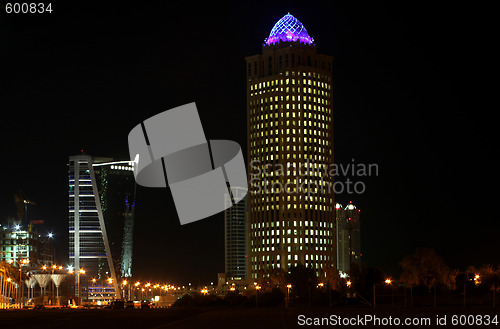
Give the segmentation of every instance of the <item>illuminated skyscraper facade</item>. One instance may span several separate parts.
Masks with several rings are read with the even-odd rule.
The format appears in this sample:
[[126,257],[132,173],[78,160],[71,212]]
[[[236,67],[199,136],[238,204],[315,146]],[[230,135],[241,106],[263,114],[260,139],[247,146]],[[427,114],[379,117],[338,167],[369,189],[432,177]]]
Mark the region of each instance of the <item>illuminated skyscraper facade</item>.
[[[231,195],[227,194],[226,193],[225,202],[228,207],[224,212],[225,240],[225,271],[227,278],[238,280],[246,278],[247,270],[247,241],[246,236],[247,214],[247,197],[245,196],[242,200],[233,206]],[[248,192],[246,188],[233,187],[232,189],[233,197],[242,198],[235,195],[235,194],[244,195]]]
[[333,164],[333,120],[332,71],[333,57],[316,53],[316,46],[304,27],[293,15],[287,14],[277,22],[263,45],[262,54],[246,57],[247,95],[248,150],[250,192],[248,197],[249,219],[249,273],[251,278],[257,278],[272,269],[285,269],[301,264],[314,269],[319,277],[324,277],[328,268],[336,265],[333,175],[326,174]]
[[337,241],[337,269],[342,272],[346,273],[350,273],[352,263],[355,263],[361,266],[361,250],[360,227],[360,211],[354,204],[350,203],[344,207],[338,203],[336,205],[336,219]]
[[[114,162],[109,158],[95,158],[84,154],[70,157],[68,174],[69,182],[69,255],[70,261],[76,272],[80,269],[86,270],[84,275],[75,275],[75,294],[90,301],[107,301],[119,296],[119,289],[118,278],[114,268],[124,266],[124,255],[130,255],[130,261],[126,263],[131,266],[131,251],[132,245],[128,246],[126,242],[131,238],[130,231],[133,227],[133,212],[135,200],[135,183],[132,172],[132,167],[128,161]],[[132,271],[122,271],[122,276],[127,273]]]

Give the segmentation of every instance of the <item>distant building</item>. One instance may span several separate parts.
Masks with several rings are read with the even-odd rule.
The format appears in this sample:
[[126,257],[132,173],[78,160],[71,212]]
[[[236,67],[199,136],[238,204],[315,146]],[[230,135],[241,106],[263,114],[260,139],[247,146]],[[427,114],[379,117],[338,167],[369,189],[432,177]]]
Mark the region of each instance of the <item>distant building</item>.
[[96,301],[108,301],[119,296],[119,283],[115,268],[121,268],[121,277],[131,276],[132,256],[132,237],[135,202],[135,181],[133,176],[132,167],[129,161],[115,161],[109,158],[95,158],[85,154],[69,157],[69,257],[76,273],[81,269],[85,270],[85,275],[75,275],[75,295],[79,296],[78,285],[78,279],[83,300]]
[[19,225],[8,225],[0,227],[0,261],[5,261],[17,266],[22,259],[29,259],[29,265],[25,266],[28,268],[33,268],[37,269],[44,265],[53,265],[55,256],[55,251],[52,239],[49,235],[39,233],[35,231],[27,230],[22,229]]
[[[247,264],[247,241],[246,236],[247,214],[247,197],[244,197],[241,201],[231,207],[226,209],[224,213],[225,247],[225,272],[228,277],[234,279],[246,279]],[[245,195],[248,189],[232,187],[233,197],[239,197],[233,194],[235,193]],[[232,204],[231,196],[226,193],[225,202],[228,206]]]
[[351,268],[351,263],[356,263],[361,267],[361,252],[360,229],[360,211],[354,204],[350,203],[345,207],[338,203],[336,205],[337,249],[337,269],[342,272],[349,273]]

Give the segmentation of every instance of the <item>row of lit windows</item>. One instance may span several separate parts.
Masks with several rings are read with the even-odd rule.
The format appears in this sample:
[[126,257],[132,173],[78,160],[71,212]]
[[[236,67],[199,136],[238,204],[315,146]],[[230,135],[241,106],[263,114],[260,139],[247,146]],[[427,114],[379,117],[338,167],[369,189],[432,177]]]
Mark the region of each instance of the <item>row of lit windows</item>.
[[[303,205],[300,203],[298,204],[289,204],[281,209],[301,209],[303,208],[307,210],[331,211],[333,210],[333,207],[332,207],[325,205],[321,205],[315,204],[311,205],[307,204],[307,203]],[[279,205],[278,205],[270,204],[272,205],[260,206],[256,206],[251,208],[255,211],[261,211],[278,210],[280,209]]]
[[[252,264],[257,263],[260,261],[264,262],[275,261],[280,261],[280,255],[276,255],[276,260],[274,256],[275,255],[268,255],[264,256],[255,256],[251,257]],[[308,261],[315,261],[313,260],[320,261],[324,261],[322,260],[328,261],[332,258],[328,255],[309,254],[305,254],[305,260]],[[295,254],[295,255],[288,254],[287,256],[287,260],[296,260],[297,262],[299,255]]]
[[[293,243],[298,244],[296,243],[303,244],[301,243],[310,244],[317,244],[321,245],[329,243],[332,243],[332,239],[312,238],[298,238],[286,238],[266,239],[265,241],[263,238],[260,244],[262,246],[271,246],[275,244],[279,244],[281,239],[283,244],[287,243],[289,244]],[[251,246],[254,246],[254,240],[251,241]],[[259,243],[255,242],[256,246]]]
[[[260,104],[257,102],[254,104],[250,104],[251,120],[255,120],[257,113],[266,113],[267,115],[267,110],[271,111],[276,110],[285,109],[289,111],[286,112],[281,111],[281,117],[295,117],[294,112],[290,111],[298,109],[311,110],[304,113],[304,117],[315,118],[315,112],[322,112],[330,116],[331,112],[329,107],[313,102],[300,103],[294,102],[289,102],[285,104],[267,105],[267,101],[264,103]],[[269,113],[269,118],[272,118],[274,113],[274,118],[278,118],[278,112]],[[302,116],[302,112],[298,111],[296,116],[301,117]]]
[[[315,120],[321,120],[326,122],[330,122],[330,116],[326,116],[322,114],[311,113],[304,113],[304,118],[307,118]],[[257,115],[253,115],[250,119],[252,123],[259,120],[263,122],[268,122],[273,116],[272,114],[266,114]],[[295,118],[297,113],[297,117],[301,118],[302,112],[294,112],[296,111],[291,112],[289,111],[285,113],[281,112],[281,118],[288,118],[290,117]],[[329,108],[317,106],[318,110],[325,113],[329,113],[330,112]],[[274,117],[276,120],[278,117],[278,113],[274,113]],[[255,114],[255,108],[251,111]],[[307,121],[304,121],[304,125],[306,125]],[[287,108],[290,104],[286,104]],[[316,106],[314,106],[314,110],[316,110]],[[300,127],[300,120],[299,125]],[[272,111],[272,105],[271,108]],[[296,104],[291,104],[294,105]]]
[[[307,221],[288,221],[288,226],[292,226],[293,223],[293,227],[302,227],[302,223],[305,227],[310,226],[312,227],[317,226],[321,228],[333,228],[333,223],[328,223],[321,221],[319,221],[316,225],[314,221],[310,221],[306,220]],[[272,221],[270,222],[261,222],[251,223],[250,228],[253,229],[267,228],[272,227],[270,228],[276,227],[274,226],[279,227],[281,222],[277,221],[277,222]],[[285,228],[285,223],[286,222],[282,221],[281,226]]]
[[[294,247],[295,252],[296,251],[302,251],[303,249],[306,251],[330,251],[332,250],[333,240],[326,240],[325,238],[323,245],[316,244],[314,245],[312,241],[311,243],[311,248],[309,248],[310,244],[301,245],[296,246],[298,247]],[[251,250],[252,253],[261,252],[271,252],[278,251],[282,250],[283,251],[287,249],[284,247],[280,248],[279,246],[263,246],[257,245],[259,246],[253,247],[252,245]],[[291,246],[288,246],[288,253],[292,252],[291,251]]]
[[[294,160],[301,159],[308,160],[321,161],[326,160],[324,161],[329,161],[329,158],[326,156],[317,155],[313,155],[298,153],[300,154],[286,154],[286,156],[283,156],[284,159],[289,160]],[[271,154],[272,155],[261,156],[259,160],[264,161],[270,161],[279,160],[279,156],[277,155],[275,156]]]
[[[251,153],[258,153],[256,154],[269,153],[275,151],[275,152],[279,152],[280,150],[280,146],[276,146],[272,147],[263,147],[259,148],[254,147],[251,149]],[[320,146],[312,146],[304,145],[303,150],[304,152],[311,151],[313,152],[311,153],[322,153],[324,150],[326,154],[327,149]],[[302,150],[302,146],[300,145],[289,145],[283,146],[282,144],[281,149],[281,151],[285,151],[288,152],[292,151],[294,152],[298,151],[301,152]]]
[[[285,137],[281,137],[281,143],[287,142],[287,144],[294,143],[298,142],[302,140],[305,143],[311,143],[311,144],[328,146],[329,142],[327,139],[311,137],[304,136],[302,139],[298,137],[290,136]],[[279,143],[279,137],[275,137],[273,138],[264,138],[256,140],[251,141],[250,144],[252,146],[252,150],[259,150],[255,148],[256,146],[262,144],[266,145],[274,143]],[[270,150],[272,152],[272,145]],[[275,151],[279,151],[276,148]],[[268,151],[267,149],[266,147],[266,151]]]
[[[330,182],[321,179],[317,179],[313,178],[310,179],[306,178],[303,181],[302,178],[297,179],[293,179],[288,178],[286,182],[282,182],[278,180],[266,179],[256,181],[256,177],[253,177],[252,186],[256,186],[269,187],[270,191],[275,190],[282,190],[288,192],[302,192],[307,193],[309,190],[316,193],[316,186],[321,186],[326,187]],[[307,196],[304,200],[311,200],[311,196]],[[302,196],[303,195],[299,194],[299,200],[302,200]],[[290,195],[287,196],[290,197]],[[296,198],[296,196],[293,197]],[[296,199],[293,200],[296,201]]]
[[[330,191],[332,183],[330,181],[311,179],[303,183],[300,178],[298,182],[294,179],[293,183],[290,179],[284,184],[277,180],[266,180],[260,181],[252,177],[251,182],[251,186],[254,190],[259,187],[260,191],[264,191],[267,195],[272,194],[279,194],[283,193],[292,194],[298,194],[300,202],[302,199],[302,194],[306,195],[311,193],[318,194],[326,194]],[[252,203],[254,211],[257,204],[258,207],[258,199]],[[311,199],[312,196],[307,196],[310,198],[304,198],[305,201],[316,201]],[[295,208],[297,207],[289,204],[288,205],[287,209]],[[279,207],[275,208],[279,210]],[[268,202],[265,202],[266,205]]]
[[[300,88],[299,86],[296,91],[295,87],[290,88],[288,87],[281,87],[275,90],[271,90],[270,92],[286,92],[287,94],[286,96],[281,96],[281,100],[285,97],[286,101],[290,100],[295,101],[295,92],[300,93],[306,94],[308,93],[314,95],[320,95],[325,98],[329,98],[331,95],[330,93],[323,90],[318,90],[314,88],[308,87]],[[267,94],[270,93],[262,90],[257,92],[251,92],[249,97],[253,97],[259,95]],[[311,98],[311,96],[304,96],[302,98],[303,101],[307,100],[307,97]],[[301,101],[301,96],[298,95],[296,100]],[[288,95],[290,92],[293,95]],[[279,96],[275,96],[276,99]]]
[[[320,87],[327,89],[331,89],[331,85],[322,81],[330,82],[331,79],[329,75],[322,75],[318,73],[314,72],[297,72],[297,75],[295,79],[295,72],[292,70],[291,74],[287,71],[285,73],[285,77],[281,77],[278,79],[269,80],[257,83],[251,85],[251,90],[254,90],[272,87],[274,86],[294,84],[302,82],[303,84],[312,85]],[[288,77],[292,76],[292,78]]]
[[[258,99],[250,100],[249,105],[253,110],[260,105],[264,105],[267,106],[269,102],[269,110],[288,109],[295,109],[296,104],[298,109],[302,109],[301,104],[304,104],[303,108],[311,110],[312,109],[316,110],[316,106],[321,107],[322,104],[326,106],[330,105],[329,99],[324,97],[308,96],[283,95],[277,96],[262,97]],[[282,104],[286,101],[289,103]],[[280,100],[282,103],[278,104]],[[314,107],[310,106],[314,104]],[[297,101],[294,99],[297,98]],[[264,110],[265,108],[261,109]]]
[[[253,265],[251,267],[253,271],[262,270],[280,268],[280,263],[269,263],[271,264]],[[306,267],[310,267],[314,269],[323,269],[323,263],[307,263],[307,262],[303,265]],[[291,268],[292,265],[296,267],[297,265],[298,267],[298,263],[288,263],[288,268]],[[257,274],[255,273],[251,275],[253,278],[257,278]],[[318,272],[315,274],[319,277],[320,276]],[[326,271],[323,276],[326,277]]]
[[[297,136],[297,134],[301,132],[305,135],[309,134],[312,138],[313,135],[316,136],[328,138],[329,137],[329,133],[327,130],[326,132],[319,130],[319,131],[315,129],[308,129],[306,128],[302,130],[302,129],[289,128],[285,129],[283,129],[285,128],[281,129],[281,135],[287,134],[288,135],[292,134],[293,135]],[[274,133],[277,137],[279,134],[279,129],[275,129],[277,130],[266,130],[265,132],[266,132],[265,136],[272,135],[274,131]],[[264,130],[259,132],[255,132],[251,134],[251,137],[257,138],[258,137],[264,137]]]
[[[331,198],[323,196],[308,195],[304,195],[304,200],[308,201],[321,203],[321,202],[325,203],[331,200]],[[264,204],[272,202],[279,202],[280,197],[271,195],[266,198],[253,198],[253,202],[257,204],[260,203]],[[291,196],[292,195],[282,196],[281,198],[284,203],[285,200],[289,202],[294,201],[302,201],[302,196],[300,193],[299,196],[295,195]],[[297,221],[295,221],[293,226],[297,226]],[[302,226],[302,222],[299,220],[299,226]],[[307,220],[303,226],[308,226]],[[279,226],[279,222],[277,222],[277,226]],[[272,226],[270,227],[274,227],[272,222]],[[312,223],[311,221],[311,225],[313,225]]]
[[281,87],[291,85],[300,85],[307,86],[305,85],[321,88],[327,90],[331,90],[331,84],[323,82],[323,81],[315,79],[297,78],[282,78],[278,79],[270,80],[252,84],[250,86],[250,91],[256,91],[266,89],[273,89],[273,87]]
[[[331,236],[331,231],[327,230],[323,231],[324,230],[307,230],[307,229],[303,231],[305,235],[320,236],[318,237],[327,236]],[[251,236],[256,237],[261,237],[267,236],[263,233],[267,233],[268,237],[270,233],[271,236],[280,234],[280,230],[261,231],[255,231],[251,232]],[[292,229],[288,229],[286,236],[291,235],[295,236],[298,235],[302,235],[302,230],[294,230],[292,235]],[[262,243],[267,244],[272,243],[270,244],[275,244],[275,239],[273,238],[269,239],[269,237],[266,241],[262,240]],[[301,243],[303,242],[301,237],[294,239],[293,243]],[[285,236],[285,230],[281,230],[281,236]],[[276,243],[280,243],[279,242],[280,237],[276,237]],[[305,238],[304,242],[308,244],[308,238]],[[292,243],[289,237],[287,243]],[[282,243],[285,243],[285,238],[283,237]],[[316,242],[317,244],[317,237]],[[312,242],[312,237],[311,240]]]
[[[303,126],[300,124],[303,123],[304,127],[310,126],[319,129],[329,129],[329,125],[322,122],[321,122],[303,121],[287,120],[282,122],[282,125],[289,127],[290,126],[296,126],[296,123],[299,127]],[[273,127],[273,121],[269,122],[265,121],[266,122],[259,123],[255,125],[252,127],[256,130],[260,129],[267,128],[267,126]],[[317,120],[323,120],[325,119],[319,116],[318,115]],[[278,126],[278,124],[276,121],[275,125]],[[283,131],[284,127],[282,130]]]

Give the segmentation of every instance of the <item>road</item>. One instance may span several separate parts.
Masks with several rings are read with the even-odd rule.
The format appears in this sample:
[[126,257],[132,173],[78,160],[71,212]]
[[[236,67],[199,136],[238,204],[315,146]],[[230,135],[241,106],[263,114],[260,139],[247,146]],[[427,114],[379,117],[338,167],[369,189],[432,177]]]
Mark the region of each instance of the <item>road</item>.
[[[100,310],[69,309],[23,310],[0,310],[0,328],[35,328],[39,329],[50,328],[83,328],[87,329],[108,328],[114,329],[123,328],[153,329],[170,328],[235,328],[240,329],[249,328],[253,329],[270,328],[297,328],[325,326],[334,327],[340,326],[350,328],[383,328],[398,327],[421,328],[452,328],[463,327],[500,328],[500,309],[491,307],[473,308],[464,309],[460,307],[450,308],[393,308],[389,307],[373,309],[369,308],[350,307],[330,308],[309,308],[305,306],[292,308],[287,310],[283,308],[250,308],[170,309]],[[465,321],[462,325],[452,323],[453,319]],[[490,318],[490,324],[485,326],[486,316]],[[477,324],[480,319],[482,326],[470,326],[470,324]],[[406,319],[410,321],[409,325],[405,325]]]

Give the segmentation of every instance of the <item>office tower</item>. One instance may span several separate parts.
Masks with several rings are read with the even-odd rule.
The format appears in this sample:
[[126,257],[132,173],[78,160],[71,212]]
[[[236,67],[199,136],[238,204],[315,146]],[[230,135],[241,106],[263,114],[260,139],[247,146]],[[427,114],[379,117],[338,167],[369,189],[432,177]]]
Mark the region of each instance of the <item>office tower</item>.
[[226,194],[225,199],[226,206],[230,206],[224,211],[225,243],[225,273],[228,278],[238,280],[246,278],[247,264],[247,241],[246,237],[247,211],[247,199],[246,195],[240,202],[232,206],[232,198],[240,199],[242,195],[244,195],[248,192],[246,188],[233,187],[231,190],[233,195]]
[[250,192],[248,200],[249,218],[249,270],[251,278],[257,278],[274,269],[287,269],[302,264],[313,269],[320,278],[326,276],[326,270],[336,265],[333,178],[327,169],[333,166],[332,57],[317,53],[316,46],[304,27],[293,15],[287,14],[276,23],[262,46],[262,53],[246,58],[248,151]]
[[[75,270],[75,295],[81,296],[82,300],[97,301],[107,301],[119,296],[119,286],[115,268],[123,266],[122,276],[128,276],[131,272],[132,241],[133,217],[135,202],[135,183],[131,165],[129,161],[114,161],[110,158],[95,158],[85,154],[69,157],[69,252],[70,262]],[[79,269],[83,269],[86,274],[79,274]]]
[[107,228],[107,233],[113,259],[115,263],[115,267],[120,269],[120,273],[122,278],[132,277],[133,228],[134,224],[135,202],[135,194],[136,186],[131,165],[129,161],[112,161],[112,159],[98,159],[105,162],[93,163],[93,165],[100,193],[101,207]]
[[336,208],[337,245],[337,269],[340,271],[348,274],[351,268],[351,264],[355,263],[361,266],[361,252],[360,229],[360,210],[356,208],[356,206],[350,202],[344,209],[341,204],[337,203],[335,208]]

